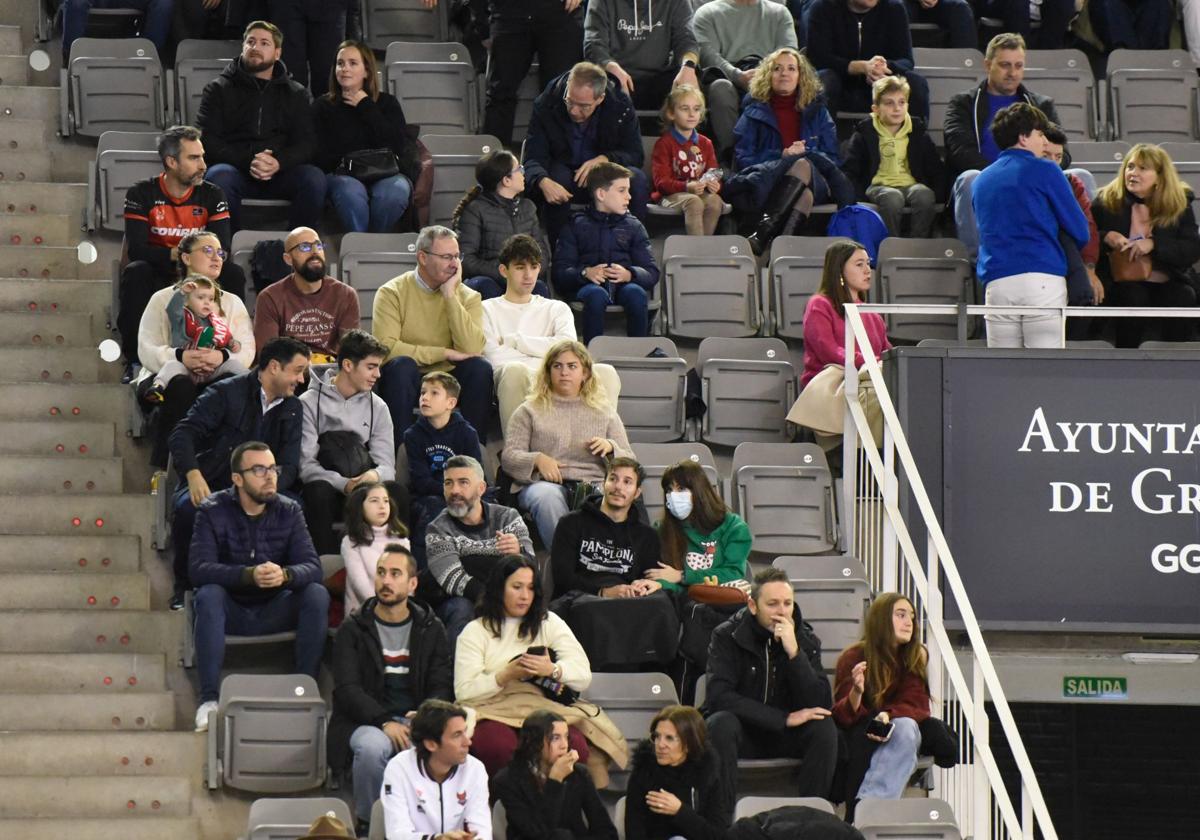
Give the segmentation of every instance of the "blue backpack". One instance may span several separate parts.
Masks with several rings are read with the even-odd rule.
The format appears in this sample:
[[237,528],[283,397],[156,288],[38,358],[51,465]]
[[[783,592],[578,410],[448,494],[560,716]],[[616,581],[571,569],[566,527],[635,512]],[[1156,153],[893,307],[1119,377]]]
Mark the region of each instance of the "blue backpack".
[[848,238],[862,244],[867,249],[871,265],[875,267],[880,243],[889,236],[889,231],[877,211],[862,204],[852,204],[839,209],[831,218],[827,231],[827,236]]

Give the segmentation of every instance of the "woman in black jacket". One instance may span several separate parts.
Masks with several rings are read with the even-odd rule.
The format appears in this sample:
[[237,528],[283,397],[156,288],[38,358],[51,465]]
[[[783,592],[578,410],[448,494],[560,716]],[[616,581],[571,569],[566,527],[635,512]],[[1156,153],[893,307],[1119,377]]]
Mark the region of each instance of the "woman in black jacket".
[[[347,232],[391,232],[408,208],[419,165],[416,143],[407,135],[405,117],[396,97],[379,90],[376,59],[370,48],[358,41],[344,41],[338,49],[335,66],[331,74],[329,92],[315,100],[312,107],[317,137],[316,164],[327,174],[328,196]],[[365,151],[385,149],[394,153],[398,166],[398,173],[364,180],[346,172],[346,156]]]
[[688,706],[673,705],[664,708],[652,721],[649,740],[641,743],[635,752],[626,794],[625,840],[666,840],[681,836],[687,840],[722,840],[731,821],[732,807],[723,789],[717,756],[709,747],[704,719],[696,709]]
[[538,710],[527,717],[518,733],[518,743],[510,763],[492,779],[492,796],[504,805],[507,822],[506,840],[617,840],[617,831],[585,768],[578,764],[579,754],[568,745],[568,725],[560,715],[550,710]]

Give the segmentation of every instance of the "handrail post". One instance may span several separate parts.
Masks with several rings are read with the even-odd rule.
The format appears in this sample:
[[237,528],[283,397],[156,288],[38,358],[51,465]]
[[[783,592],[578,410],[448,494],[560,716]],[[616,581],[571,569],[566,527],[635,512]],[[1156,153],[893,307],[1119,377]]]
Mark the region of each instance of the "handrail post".
[[972,653],[972,687],[971,692],[974,705],[974,718],[972,724],[974,778],[972,782],[972,792],[973,834],[975,838],[986,838],[991,836],[990,827],[992,807],[990,785],[984,765],[978,754],[980,745],[989,745],[989,722],[986,710],[986,690],[984,676],[977,656]]

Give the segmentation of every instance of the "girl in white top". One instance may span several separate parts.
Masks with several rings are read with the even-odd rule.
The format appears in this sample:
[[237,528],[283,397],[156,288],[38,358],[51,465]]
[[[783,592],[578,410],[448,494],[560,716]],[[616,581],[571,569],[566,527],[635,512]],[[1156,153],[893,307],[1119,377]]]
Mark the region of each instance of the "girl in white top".
[[389,544],[399,544],[409,549],[408,531],[392,504],[385,483],[370,483],[357,486],[347,499],[345,514],[346,534],[341,541],[341,554],[346,572],[345,603],[345,615],[349,615],[375,594],[374,581],[378,559]]

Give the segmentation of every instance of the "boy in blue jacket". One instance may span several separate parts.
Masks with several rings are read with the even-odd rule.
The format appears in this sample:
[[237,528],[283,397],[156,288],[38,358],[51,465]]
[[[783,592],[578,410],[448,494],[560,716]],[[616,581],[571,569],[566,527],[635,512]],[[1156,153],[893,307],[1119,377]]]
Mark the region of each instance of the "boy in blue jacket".
[[604,313],[609,304],[625,308],[628,336],[648,335],[648,303],[650,291],[658,281],[660,271],[654,261],[647,232],[641,222],[629,213],[631,171],[618,163],[604,162],[595,166],[588,175],[587,186],[593,200],[593,208],[575,215],[564,229],[556,247],[553,275],[554,285],[563,299],[580,301],[583,305],[582,330],[584,344],[604,332]]

